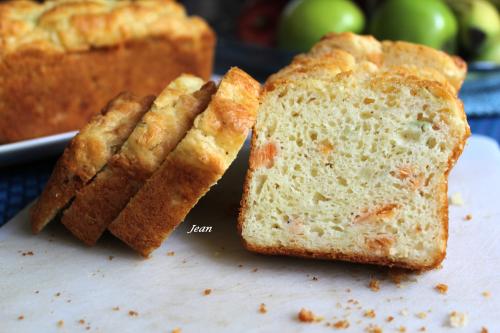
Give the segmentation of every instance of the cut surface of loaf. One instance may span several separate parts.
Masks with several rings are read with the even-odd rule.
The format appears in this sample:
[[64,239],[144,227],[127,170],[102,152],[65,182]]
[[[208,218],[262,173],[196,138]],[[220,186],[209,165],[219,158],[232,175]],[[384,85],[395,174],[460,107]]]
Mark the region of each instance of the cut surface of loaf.
[[144,183],[159,166],[191,127],[195,116],[206,108],[215,89],[215,85],[212,81],[204,85],[204,80],[191,75],[183,75],[170,83],[167,87],[154,101],[150,110],[146,112],[118,153],[113,156],[106,167],[91,182],[78,192],[72,204],[64,211],[61,221],[74,235],[88,245],[94,245],[110,223],[125,206],[130,198],[141,188]]
[[160,167],[129,202],[119,215],[108,228],[111,232],[141,254],[147,256],[162,243],[177,226],[183,221],[190,210],[207,191],[219,180],[235,158],[255,121],[260,88],[259,84],[246,73],[233,67],[222,79],[206,110],[195,119],[194,124],[185,137],[169,155]]
[[467,71],[466,63],[458,57],[449,55],[441,51],[422,45],[399,41],[386,41],[380,42],[371,36],[363,36],[350,33],[330,33],[323,37],[321,41],[314,46],[309,53],[310,56],[321,56],[334,50],[338,49],[343,50],[351,54],[358,62],[369,61],[381,67],[389,68],[392,67],[404,67],[415,68],[420,71],[424,70],[424,75],[428,78],[443,83],[447,81],[454,89],[456,93],[459,90],[465,78]]
[[435,268],[445,257],[448,225],[447,176],[462,150],[469,131],[461,102],[445,85],[415,75],[381,68],[369,63],[363,63],[349,71],[330,70],[331,78],[326,78],[327,74],[303,76],[289,76],[265,86],[253,135],[250,161],[239,220],[239,228],[246,247],[256,252],[389,265],[415,269]]
[[80,189],[92,179],[106,164],[111,157],[119,148],[128,137],[142,116],[149,108],[153,100],[153,97],[140,98],[128,93],[123,93],[110,102],[103,110],[100,115],[95,116],[71,141],[58,161],[49,180],[43,192],[31,210],[31,225],[34,233],[40,232],[70,201],[76,193]]
[[69,1],[48,1],[42,4],[31,1],[12,1],[0,4],[0,80],[2,84],[0,95],[0,143],[11,142],[78,129],[85,125],[98,111],[101,106],[122,91],[130,91],[142,96],[149,94],[159,94],[169,82],[183,73],[193,74],[207,80],[211,76],[215,34],[201,18],[188,17],[180,4],[168,0],[149,1],[73,0]]

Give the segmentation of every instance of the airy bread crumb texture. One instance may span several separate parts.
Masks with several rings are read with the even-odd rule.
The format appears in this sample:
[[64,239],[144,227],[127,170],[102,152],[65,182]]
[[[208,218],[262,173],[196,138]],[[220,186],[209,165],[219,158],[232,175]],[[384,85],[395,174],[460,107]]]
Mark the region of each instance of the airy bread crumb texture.
[[447,237],[447,175],[461,152],[469,131],[461,103],[446,84],[420,77],[403,69],[379,67],[372,63],[362,62],[347,71],[327,67],[320,72],[307,64],[299,73],[291,73],[273,79],[265,86],[253,138],[249,170],[239,225],[246,247],[257,252],[376,263],[416,269],[424,269],[437,266],[445,256]]

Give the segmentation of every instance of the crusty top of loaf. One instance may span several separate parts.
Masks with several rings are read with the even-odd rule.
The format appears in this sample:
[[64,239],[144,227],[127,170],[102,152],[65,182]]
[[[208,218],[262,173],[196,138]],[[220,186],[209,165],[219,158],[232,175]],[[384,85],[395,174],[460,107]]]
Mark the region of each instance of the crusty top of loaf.
[[31,49],[57,52],[82,51],[97,47],[104,47],[116,45],[128,41],[153,36],[169,35],[173,38],[187,36],[198,36],[210,30],[208,26],[202,19],[195,17],[187,17],[183,7],[172,0],[159,0],[155,1],[141,0],[125,0],[121,1],[101,0],[70,0],[48,1],[42,4],[31,1],[8,1],[0,5],[0,56],[22,50]]
[[465,78],[467,70],[466,63],[458,57],[449,55],[441,51],[422,45],[399,41],[395,42],[389,41],[384,41],[380,42],[371,36],[358,35],[349,32],[345,33],[331,33],[324,36],[311,50],[308,55],[311,56],[322,56],[334,50],[343,50],[348,52],[355,58],[357,62],[369,61],[380,67],[408,66],[425,70],[425,75],[429,77],[436,75],[433,79],[442,83],[448,81],[456,92],[459,90]]

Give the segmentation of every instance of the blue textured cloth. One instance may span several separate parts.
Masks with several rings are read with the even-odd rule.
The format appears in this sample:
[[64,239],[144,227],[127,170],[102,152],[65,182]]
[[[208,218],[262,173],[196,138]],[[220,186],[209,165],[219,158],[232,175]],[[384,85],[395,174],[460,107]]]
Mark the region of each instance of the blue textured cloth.
[[468,76],[460,92],[460,96],[464,104],[467,115],[471,116],[486,115],[500,115],[500,71],[476,71],[468,74]]
[[2,225],[15,215],[30,202],[36,198],[42,190],[51,172],[56,160],[55,158],[52,158],[24,165],[20,165],[4,168],[0,168],[0,226]]

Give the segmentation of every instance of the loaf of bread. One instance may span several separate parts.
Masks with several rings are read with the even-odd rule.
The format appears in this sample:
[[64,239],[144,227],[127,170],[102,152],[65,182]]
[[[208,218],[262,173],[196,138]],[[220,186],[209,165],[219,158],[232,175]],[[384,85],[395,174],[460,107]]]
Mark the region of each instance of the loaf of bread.
[[131,198],[141,187],[185,135],[192,125],[195,117],[206,108],[215,89],[215,85],[212,81],[204,85],[204,80],[191,75],[183,75],[170,83],[167,87],[156,99],[117,154],[112,157],[105,168],[86,186],[78,192],[73,202],[64,212],[61,221],[74,235],[88,245],[94,245],[111,221],[115,219]]
[[42,4],[31,1],[11,1],[0,4],[0,144],[72,130],[81,128],[108,101],[122,91],[131,91],[139,95],[158,94],[172,80],[183,73],[190,73],[207,79],[211,76],[215,34],[201,18],[187,17],[182,6],[173,1],[165,0],[150,1],[144,0],[125,0],[121,1],[103,0],[72,0],[68,1],[48,1]]
[[190,210],[207,191],[219,180],[235,158],[255,121],[258,104],[260,87],[258,83],[247,74],[236,68],[232,68],[222,79],[206,110],[195,119],[193,126],[182,140],[155,172],[110,225],[108,230],[144,256],[147,256],[162,243],[177,226],[183,221]]
[[72,140],[58,161],[49,180],[43,192],[31,210],[31,225],[34,233],[38,233],[65,208],[75,195],[77,191],[83,188],[107,163],[112,156],[129,136],[142,116],[150,107],[154,97],[148,97],[141,99],[129,93],[122,93],[105,107],[100,115],[95,116]]
[[437,266],[445,257],[448,227],[447,176],[464,147],[469,130],[462,104],[455,94],[465,75],[462,63],[443,53],[407,43],[379,43],[373,38],[350,35],[330,35],[314,47],[309,54],[301,56],[267,82],[262,93],[259,112],[253,134],[249,168],[245,186],[238,226],[245,245],[249,250],[265,254],[275,254],[379,264],[415,269],[429,269]]

